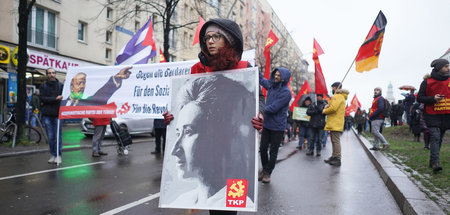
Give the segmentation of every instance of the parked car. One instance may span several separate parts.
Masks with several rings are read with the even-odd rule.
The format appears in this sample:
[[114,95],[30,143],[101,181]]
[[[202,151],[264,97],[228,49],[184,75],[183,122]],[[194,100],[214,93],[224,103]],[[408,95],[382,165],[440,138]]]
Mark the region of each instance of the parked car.
[[[119,126],[127,128],[129,133],[132,135],[141,134],[150,134],[154,137],[153,119],[131,119],[116,118],[112,119],[115,120],[119,125]],[[88,136],[92,136],[94,133],[94,128],[93,124],[91,120],[87,118],[83,118],[81,121],[81,133],[82,133]],[[107,127],[105,134],[105,137],[113,137],[113,134],[109,124]]]

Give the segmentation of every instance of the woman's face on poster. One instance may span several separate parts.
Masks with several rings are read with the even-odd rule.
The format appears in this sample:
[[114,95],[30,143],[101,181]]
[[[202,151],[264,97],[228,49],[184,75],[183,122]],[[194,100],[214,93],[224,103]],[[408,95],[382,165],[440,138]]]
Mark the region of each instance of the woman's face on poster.
[[188,178],[194,176],[198,176],[198,168],[195,164],[195,159],[197,150],[198,146],[199,132],[199,121],[203,114],[201,109],[198,105],[191,102],[186,105],[180,110],[178,120],[176,126],[176,132],[177,138],[173,149],[171,154],[176,157],[175,162],[176,166],[179,170],[179,178]]

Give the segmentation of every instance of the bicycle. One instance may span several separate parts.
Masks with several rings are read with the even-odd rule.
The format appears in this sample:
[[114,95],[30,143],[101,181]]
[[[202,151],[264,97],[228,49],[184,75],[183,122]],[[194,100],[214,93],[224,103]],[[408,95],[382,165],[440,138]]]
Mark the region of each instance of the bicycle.
[[[1,123],[0,132],[1,130],[2,134],[0,137],[0,143],[5,143],[11,141],[12,141],[12,147],[14,147],[17,134],[17,125],[15,122],[16,117],[14,109],[13,108],[10,112],[9,110],[9,116],[6,121]],[[25,135],[26,135],[30,143],[37,144],[41,141],[41,135],[39,131],[29,125],[26,125],[25,131]]]

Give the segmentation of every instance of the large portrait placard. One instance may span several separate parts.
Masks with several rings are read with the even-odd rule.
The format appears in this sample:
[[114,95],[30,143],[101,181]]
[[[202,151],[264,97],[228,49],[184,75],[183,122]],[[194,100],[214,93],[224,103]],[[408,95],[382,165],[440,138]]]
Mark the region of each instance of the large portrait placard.
[[200,74],[172,78],[172,92],[169,111],[174,115],[174,120],[168,125],[166,147],[163,167],[159,206],[165,208],[176,208],[245,211],[257,211],[257,133],[251,123],[251,118],[259,112],[257,103],[259,94],[258,81],[258,68],[249,68],[237,70]]

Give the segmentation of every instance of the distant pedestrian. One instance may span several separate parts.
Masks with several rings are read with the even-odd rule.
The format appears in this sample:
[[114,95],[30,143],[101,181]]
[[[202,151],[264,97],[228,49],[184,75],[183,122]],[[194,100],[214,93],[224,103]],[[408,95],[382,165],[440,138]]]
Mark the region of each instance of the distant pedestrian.
[[275,166],[277,159],[279,145],[283,137],[286,126],[286,120],[287,112],[291,98],[291,94],[287,85],[290,79],[291,74],[289,70],[280,66],[271,72],[270,80],[265,79],[261,73],[259,75],[259,82],[267,91],[267,96],[264,114],[263,130],[262,130],[260,146],[260,155],[263,169],[259,173],[258,179],[265,183],[270,183],[271,179],[271,175]]
[[323,96],[322,94],[318,94],[316,95],[317,101],[315,105],[314,103],[309,106],[307,111],[307,115],[311,116],[310,121],[310,141],[308,141],[308,151],[305,155],[314,155],[314,148],[316,151],[316,156],[321,156],[322,142],[325,123],[325,115],[321,114],[326,104],[323,100]]
[[[42,118],[47,134],[49,145],[50,152],[52,156],[48,161],[48,163],[58,163],[58,164],[62,162],[61,156],[62,140],[62,123],[59,123],[59,129],[58,124],[59,109],[60,103],[63,98],[62,96],[63,84],[59,82],[56,78],[56,71],[52,68],[46,69],[47,81],[42,84],[40,88],[40,99],[42,103],[41,109],[42,113]],[[57,152],[57,143],[59,139],[58,150]],[[59,133],[56,132],[59,130]]]
[[410,125],[410,129],[414,136],[413,141],[418,142],[420,142],[421,127],[420,123],[420,119],[422,114],[419,108],[420,104],[420,103],[415,102],[411,107],[411,112],[410,110],[411,118]]
[[101,150],[102,141],[103,141],[106,129],[108,124],[110,124],[111,118],[94,118],[93,121],[94,130],[94,134],[92,140],[92,157],[97,157],[104,156],[109,155]]
[[412,106],[415,102],[416,99],[414,94],[415,90],[413,89],[411,89],[409,94],[407,94],[405,99],[404,100],[405,112],[407,123],[409,126],[411,122],[411,115],[410,111]]
[[359,107],[358,107],[356,112],[355,115],[355,123],[356,121],[358,135],[360,135],[362,132],[364,127],[365,121],[365,119],[363,113]]
[[325,160],[324,161],[329,164],[335,166],[341,166],[341,152],[340,137],[342,132],[344,128],[345,106],[346,100],[348,96],[349,91],[345,89],[340,89],[342,83],[336,82],[332,84],[332,88],[333,96],[329,104],[325,106],[325,109],[323,110],[323,114],[327,115],[326,124],[324,130],[330,131],[331,140],[332,144],[332,156]]
[[[310,141],[310,122],[308,121],[299,120],[299,140],[298,144],[297,149],[302,150],[305,143],[309,143]],[[308,98],[307,96],[303,102],[302,101],[301,107],[306,108],[308,108],[311,104],[311,99],[308,95]]]
[[425,104],[425,121],[430,133],[430,162],[429,164],[435,173],[441,171],[442,167],[440,163],[440,150],[446,130],[450,129],[450,92],[449,61],[445,59],[437,59],[432,61],[431,66],[433,69],[430,75],[425,76],[425,80],[421,83],[417,101]]
[[383,150],[387,150],[390,146],[389,144],[381,133],[380,129],[383,125],[385,116],[384,115],[384,111],[386,107],[386,101],[382,95],[382,91],[380,87],[376,87],[374,90],[374,99],[372,103],[372,106],[370,110],[369,118],[371,121],[371,131],[374,136],[374,144],[372,148],[369,149],[372,150],[376,150],[374,151],[380,150],[379,145],[379,141],[381,141],[383,145]]
[[[155,150],[150,153],[153,154],[160,154],[160,153],[165,151],[166,137],[166,133],[167,127],[163,119],[154,119],[155,140]],[[161,144],[162,146],[162,152],[161,149]],[[161,140],[162,138],[162,142]]]
[[40,110],[41,102],[39,97],[40,93],[39,89],[36,89],[34,93],[31,98],[31,101],[30,101],[32,113],[30,118],[30,122],[31,126],[36,128],[37,127],[37,123],[35,122],[40,119],[39,114],[40,116]]
[[391,124],[391,128],[392,127],[399,125],[397,124],[398,122],[396,121],[398,121],[397,117],[398,105],[393,102],[391,104],[391,112],[390,110],[389,115]]
[[403,100],[398,100],[397,111],[397,117],[398,123],[396,123],[400,126],[404,125],[403,124],[403,117],[405,109],[403,102]]

